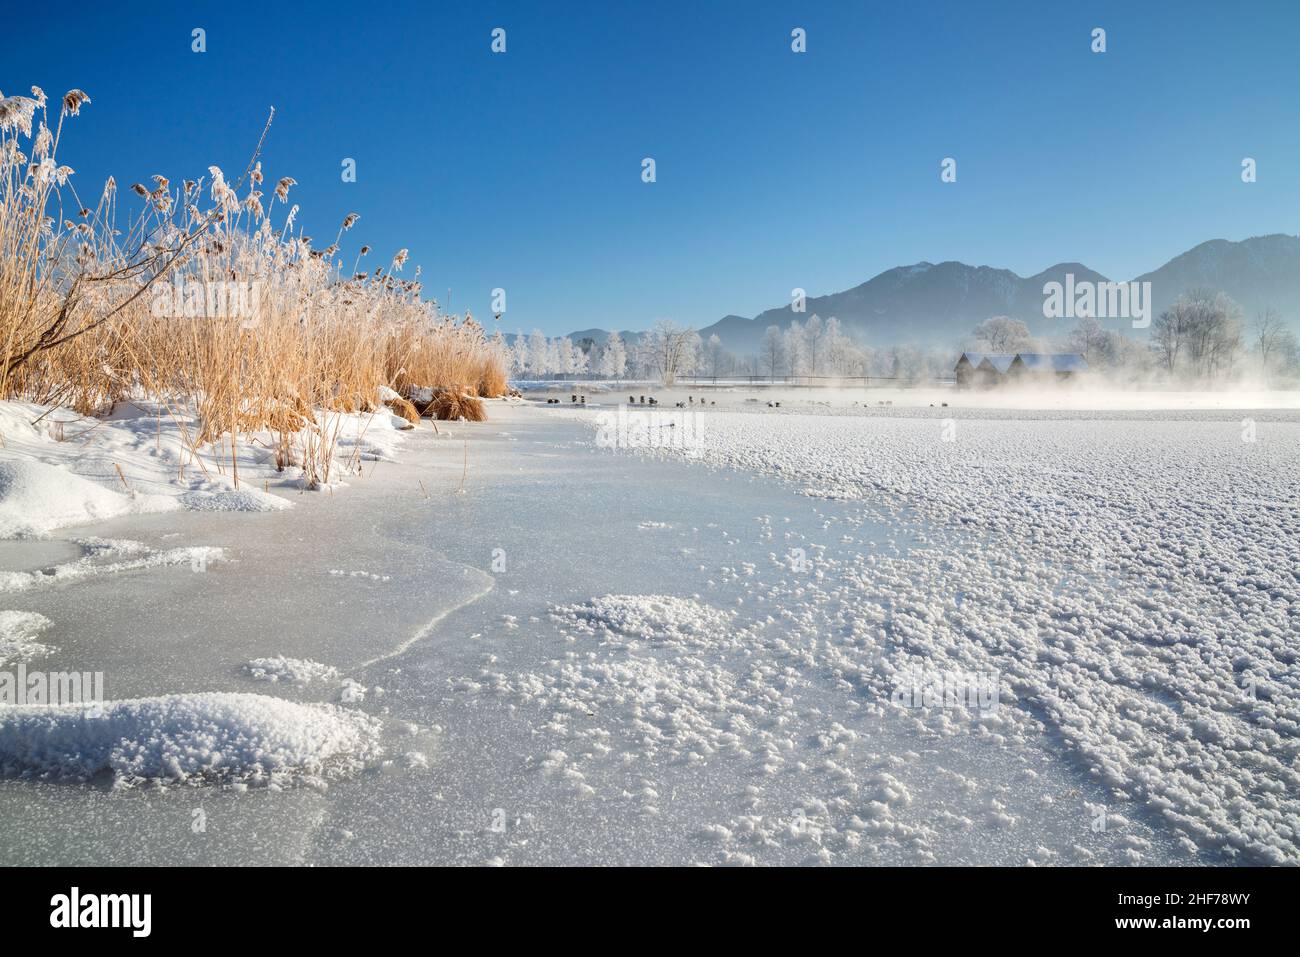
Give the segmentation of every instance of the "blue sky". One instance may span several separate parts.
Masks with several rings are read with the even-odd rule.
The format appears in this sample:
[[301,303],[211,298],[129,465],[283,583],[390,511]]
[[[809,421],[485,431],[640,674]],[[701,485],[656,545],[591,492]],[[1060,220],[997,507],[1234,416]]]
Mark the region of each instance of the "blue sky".
[[[348,238],[387,257],[402,246],[423,266],[426,292],[487,318],[492,288],[507,289],[506,329],[644,328],[659,317],[703,327],[730,312],[749,315],[785,302],[796,285],[816,295],[849,288],[896,264],[953,259],[1034,273],[1058,261],[1081,261],[1115,279],[1130,278],[1207,239],[1300,231],[1300,4],[1292,2],[982,3],[749,2],[360,4],[322,0],[302,5],[135,4],[118,12],[95,5],[37,18],[0,39],[0,90],[12,94],[38,83],[52,96],[79,86],[94,100],[68,128],[61,154],[83,196],[96,194],[109,172],[126,184],[160,172],[177,181],[215,165],[241,172],[272,104],[278,111],[263,161],[269,177],[294,176],[306,232],[327,242],[348,211],[363,217]],[[1239,164],[1248,155],[1258,162],[1258,183],[1242,184]],[[957,183],[940,183],[940,161],[957,159]],[[792,28],[807,29],[808,53],[790,51]],[[492,28],[507,30],[507,53],[490,52]],[[1090,32],[1107,29],[1107,53],[1090,52]],[[641,160],[656,159],[657,183],[641,182]],[[206,29],[207,53],[190,51],[194,27]],[[357,160],[357,182],[339,177],[344,157]]]

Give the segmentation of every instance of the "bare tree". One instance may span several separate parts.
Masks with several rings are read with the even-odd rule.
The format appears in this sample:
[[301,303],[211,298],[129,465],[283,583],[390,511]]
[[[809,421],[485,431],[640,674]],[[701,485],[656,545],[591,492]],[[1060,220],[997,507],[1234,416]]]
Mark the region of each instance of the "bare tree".
[[1252,338],[1259,353],[1262,368],[1266,379],[1273,362],[1285,346],[1286,340],[1290,334],[1279,312],[1271,307],[1267,307],[1256,315],[1251,327]]
[[1095,318],[1085,317],[1079,321],[1068,337],[1068,344],[1070,349],[1082,355],[1091,367],[1098,367],[1110,363],[1114,352],[1112,334],[1106,331]]
[[1184,337],[1185,313],[1180,300],[1164,311],[1155,321],[1152,328],[1152,338],[1160,355],[1160,359],[1167,372],[1172,374],[1178,365]]
[[1241,348],[1241,311],[1233,300],[1221,292],[1199,288],[1181,296],[1153,323],[1153,337],[1167,370],[1172,373],[1182,370],[1192,376],[1211,379],[1231,371]]

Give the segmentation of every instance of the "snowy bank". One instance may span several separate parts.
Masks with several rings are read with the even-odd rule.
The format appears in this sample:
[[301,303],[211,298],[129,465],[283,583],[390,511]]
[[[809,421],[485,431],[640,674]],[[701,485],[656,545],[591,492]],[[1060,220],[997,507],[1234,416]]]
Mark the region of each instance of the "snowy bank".
[[[268,432],[241,434],[235,469],[231,462],[228,436],[222,444],[192,449],[197,423],[151,403],[120,403],[114,414],[106,419],[85,418],[65,409],[5,400],[0,409],[0,538],[41,537],[56,529],[128,515],[180,510],[271,511],[291,507],[292,501],[272,491],[297,493],[303,485],[304,471],[293,465],[281,469],[277,461],[278,437]],[[385,410],[374,413],[319,413],[313,441],[319,446],[322,432],[334,440],[330,483],[358,472],[363,462],[391,459],[410,424]]]

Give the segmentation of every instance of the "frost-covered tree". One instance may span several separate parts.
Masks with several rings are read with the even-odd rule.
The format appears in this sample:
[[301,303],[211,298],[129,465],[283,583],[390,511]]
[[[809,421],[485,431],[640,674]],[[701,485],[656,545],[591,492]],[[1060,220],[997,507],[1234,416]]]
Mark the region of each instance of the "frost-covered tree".
[[1267,382],[1270,376],[1288,365],[1290,358],[1297,352],[1297,341],[1295,333],[1288,329],[1279,311],[1271,307],[1267,307],[1255,316],[1250,329],[1251,342],[1259,361],[1260,368]]
[[567,337],[559,337],[553,341],[555,356],[555,370],[563,376],[570,376],[576,373],[577,364],[576,351],[571,340]]
[[783,367],[786,361],[785,344],[785,339],[779,327],[772,325],[767,328],[761,341],[759,359],[762,368],[773,382],[777,369]]
[[[580,347],[571,344],[570,353],[571,374],[576,375],[581,375],[587,372],[589,363],[589,354]],[[566,338],[566,342],[571,341]]]
[[528,352],[528,372],[530,376],[536,379],[544,378],[551,370],[549,344],[544,334],[539,330],[534,329],[529,339]]
[[517,330],[512,349],[512,363],[516,377],[523,377],[526,373],[528,368],[529,340],[522,332],[522,330]]
[[823,341],[821,350],[825,357],[825,368],[833,375],[840,376],[861,375],[865,374],[866,358],[863,351],[844,334],[838,319],[833,316],[826,321],[822,337]]
[[514,351],[506,340],[501,330],[498,328],[489,341],[489,346],[509,376],[514,363]]
[[799,322],[792,322],[785,332],[784,352],[786,367],[790,375],[801,375],[806,373],[806,346],[803,327]]
[[628,378],[639,379],[645,377],[645,365],[643,344],[636,341],[625,341],[625,373]]
[[1084,317],[1076,325],[1068,336],[1067,343],[1069,350],[1083,356],[1090,368],[1100,368],[1112,364],[1114,356],[1114,334],[1107,331],[1096,318]]
[[731,356],[723,349],[720,337],[715,333],[709,337],[703,348],[703,365],[707,374],[715,378],[723,373]]
[[623,341],[616,329],[610,333],[601,351],[600,358],[599,374],[610,378],[619,379],[624,375],[627,365],[627,355]]
[[672,387],[678,376],[693,372],[697,361],[699,346],[699,336],[691,327],[682,327],[670,320],[661,320],[655,324],[647,337],[647,346],[654,370],[666,387]]
[[807,321],[803,329],[802,343],[803,347],[803,355],[806,374],[815,376],[821,373],[821,361],[820,348],[823,344],[824,337],[823,322],[817,314],[813,314]]
[[1028,328],[1024,322],[1005,316],[995,316],[981,322],[973,331],[971,346],[973,350],[997,354],[1009,354],[1029,350],[1032,345],[1032,337]]

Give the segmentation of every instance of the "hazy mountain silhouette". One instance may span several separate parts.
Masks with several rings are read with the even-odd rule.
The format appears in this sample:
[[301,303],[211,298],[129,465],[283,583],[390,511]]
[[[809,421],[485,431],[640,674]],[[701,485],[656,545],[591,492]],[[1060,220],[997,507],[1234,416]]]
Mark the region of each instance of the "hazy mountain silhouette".
[[[949,261],[936,264],[925,262],[890,269],[849,290],[806,299],[806,312],[794,313],[789,303],[769,309],[750,319],[732,314],[698,331],[704,339],[716,333],[727,350],[741,355],[756,353],[765,330],[773,324],[783,329],[816,313],[823,319],[837,317],[845,331],[859,342],[876,347],[908,343],[952,346],[967,336],[976,324],[998,314],[1023,320],[1036,336],[1064,336],[1073,325],[1073,320],[1043,317],[1044,283],[1061,282],[1072,272],[1076,281],[1104,282],[1107,278],[1079,262],[1059,263],[1027,278],[1008,270]],[[1135,280],[1152,282],[1153,318],[1183,293],[1201,286],[1225,292],[1241,306],[1247,321],[1265,307],[1275,308],[1300,332],[1300,237],[1275,234],[1234,242],[1220,239],[1204,242]],[[584,337],[602,341],[606,330],[590,329],[570,335],[575,342]],[[1121,321],[1114,326],[1135,337],[1146,334]],[[622,332],[625,340],[636,341],[642,333]]]

